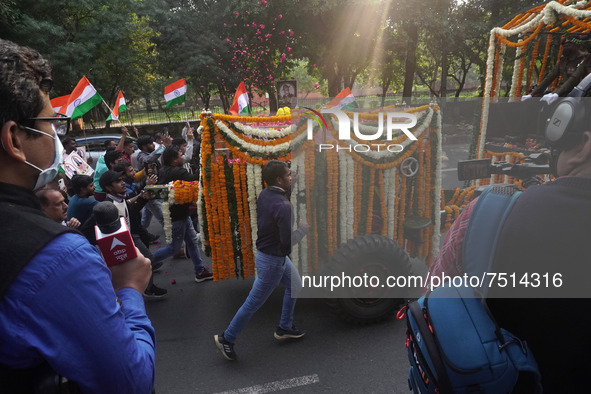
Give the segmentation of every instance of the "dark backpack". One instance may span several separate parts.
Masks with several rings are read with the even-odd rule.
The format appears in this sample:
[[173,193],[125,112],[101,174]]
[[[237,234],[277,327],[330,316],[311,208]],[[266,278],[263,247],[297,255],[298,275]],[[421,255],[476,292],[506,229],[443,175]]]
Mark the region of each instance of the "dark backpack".
[[[410,363],[409,376],[409,388],[417,393],[508,393],[514,391],[521,391],[530,393],[541,392],[540,373],[536,362],[526,343],[497,325],[486,305],[487,284],[482,282],[480,287],[455,287],[449,284],[436,288],[416,301],[409,303],[406,315],[408,324],[406,344]],[[521,193],[511,187],[493,186],[485,190],[476,203],[464,238],[463,259],[465,272],[470,276],[485,278],[485,272],[491,272],[497,241],[506,218]]]

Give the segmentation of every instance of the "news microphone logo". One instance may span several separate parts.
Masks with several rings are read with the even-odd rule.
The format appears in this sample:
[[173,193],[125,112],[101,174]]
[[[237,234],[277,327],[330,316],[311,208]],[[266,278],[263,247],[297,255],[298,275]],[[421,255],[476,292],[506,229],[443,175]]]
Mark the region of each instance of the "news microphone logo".
[[113,203],[105,201],[96,205],[93,209],[97,224],[95,227],[95,233],[98,246],[108,267],[109,266],[119,264],[137,257],[135,246],[125,220],[125,218],[119,216],[119,212]]

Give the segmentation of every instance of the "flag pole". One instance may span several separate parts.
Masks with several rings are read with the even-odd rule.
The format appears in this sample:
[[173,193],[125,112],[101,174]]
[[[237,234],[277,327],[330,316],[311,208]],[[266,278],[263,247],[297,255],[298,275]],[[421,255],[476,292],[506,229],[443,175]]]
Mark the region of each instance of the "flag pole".
[[[109,111],[109,115],[112,115],[113,113],[113,111],[108,105],[104,99],[104,97],[102,100],[103,104],[107,107]],[[116,120],[120,123],[121,123],[119,119]]]
[[113,112],[113,111],[108,105],[104,99],[103,97],[102,101],[107,108],[109,109],[111,115]]

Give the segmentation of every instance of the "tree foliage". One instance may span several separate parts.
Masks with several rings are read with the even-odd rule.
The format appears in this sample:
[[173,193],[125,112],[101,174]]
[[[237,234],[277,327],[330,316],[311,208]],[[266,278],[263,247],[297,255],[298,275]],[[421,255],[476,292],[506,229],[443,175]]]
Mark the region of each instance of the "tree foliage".
[[189,85],[189,100],[199,99],[207,106],[212,95],[219,94],[227,109],[239,82],[244,81],[252,92],[268,93],[273,104],[276,80],[298,75],[300,86],[308,92],[327,87],[330,96],[361,81],[381,87],[383,96],[390,91],[402,91],[408,97],[414,90],[421,89],[435,96],[459,95],[475,73],[483,86],[488,35],[492,27],[502,25],[519,12],[538,4],[540,0],[272,0],[76,0],[5,0],[0,3],[0,36],[40,50],[54,65],[55,95],[68,94],[83,74],[87,76],[107,101],[113,101],[118,90],[123,90],[128,102],[141,98],[161,100],[163,87],[176,79],[186,78]]
[[145,92],[145,87],[153,78],[152,66],[155,53],[152,41],[155,33],[148,25],[146,17],[139,16],[136,12],[138,2],[134,0],[82,0],[66,2],[62,0],[21,0],[8,3],[9,11],[2,10],[2,19],[8,23],[3,25],[2,36],[24,45],[32,47],[40,51],[51,61],[54,71],[54,95],[69,94],[82,75],[86,75],[106,100],[114,100],[119,89],[124,91],[129,100],[143,96]]

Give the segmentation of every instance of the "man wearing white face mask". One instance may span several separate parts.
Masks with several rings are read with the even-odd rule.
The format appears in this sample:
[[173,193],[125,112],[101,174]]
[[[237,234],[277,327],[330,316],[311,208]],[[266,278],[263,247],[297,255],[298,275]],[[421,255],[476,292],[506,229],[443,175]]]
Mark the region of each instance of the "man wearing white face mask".
[[154,330],[145,312],[142,294],[151,275],[151,262],[139,253],[136,258],[108,269],[99,253],[77,232],[56,222],[43,214],[40,203],[33,192],[55,178],[62,155],[62,147],[54,127],[69,120],[54,113],[50,104],[51,68],[38,52],[0,39],[0,217],[2,221],[0,228],[0,336],[0,387],[7,392],[34,392],[44,371],[57,371],[85,393],[151,393],[154,382]]

